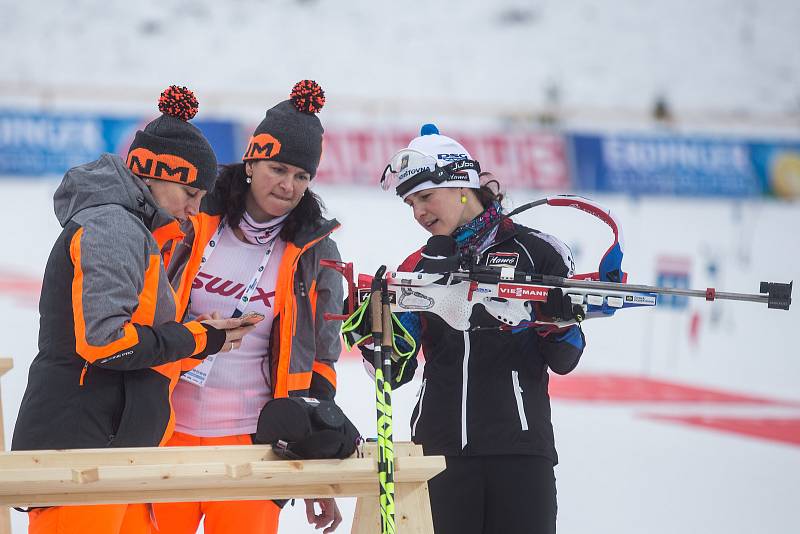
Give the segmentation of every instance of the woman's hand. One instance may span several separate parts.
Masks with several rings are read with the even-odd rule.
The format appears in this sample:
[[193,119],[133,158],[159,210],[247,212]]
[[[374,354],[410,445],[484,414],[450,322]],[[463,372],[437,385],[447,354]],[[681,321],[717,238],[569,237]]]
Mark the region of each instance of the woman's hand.
[[225,331],[226,337],[222,347],[217,353],[229,352],[240,347],[242,338],[254,329],[255,325],[242,326],[242,318],[231,318],[221,319],[219,312],[213,312],[210,319],[207,315],[202,315],[197,318],[202,324],[206,324],[216,329]]
[[[317,530],[326,527],[322,534],[328,534],[335,531],[342,521],[342,515],[334,498],[319,498],[317,499],[305,499],[306,513],[309,524],[313,524]],[[315,511],[315,503],[319,505],[321,512],[318,516]]]

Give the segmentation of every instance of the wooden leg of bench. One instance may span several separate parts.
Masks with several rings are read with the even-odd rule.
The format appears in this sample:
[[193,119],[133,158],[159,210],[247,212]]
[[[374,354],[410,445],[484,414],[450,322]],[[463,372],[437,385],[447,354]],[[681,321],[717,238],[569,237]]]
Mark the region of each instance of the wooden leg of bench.
[[[395,507],[396,507],[395,522],[398,534],[433,534],[433,527],[427,482],[420,483],[406,483],[396,484]],[[375,534],[380,527],[380,513],[378,497],[361,497],[357,501],[351,534]]]
[[[10,509],[4,506],[0,506],[0,534],[11,534]],[[0,450],[5,451],[4,430],[4,426],[2,407],[2,395],[0,392]],[[11,358],[0,358],[0,377],[13,367],[13,362]]]

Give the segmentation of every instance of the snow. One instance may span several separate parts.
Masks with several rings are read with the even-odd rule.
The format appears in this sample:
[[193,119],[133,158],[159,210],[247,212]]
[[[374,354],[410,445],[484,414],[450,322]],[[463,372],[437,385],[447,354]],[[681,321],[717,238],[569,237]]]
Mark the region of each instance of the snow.
[[[446,128],[529,128],[545,111],[560,114],[562,127],[597,129],[654,129],[648,115],[657,96],[664,95],[676,115],[672,130],[797,136],[800,113],[800,4],[794,0],[677,0],[666,2],[568,0],[435,2],[415,0],[384,6],[364,0],[325,2],[313,0],[175,0],[32,2],[0,1],[0,108],[153,115],[154,98],[167,84],[180,83],[197,90],[202,116],[255,122],[269,105],[285,97],[295,80],[314,77],[326,90],[325,124],[409,128],[431,120]],[[560,533],[794,533],[800,523],[796,488],[800,467],[800,445],[668,422],[650,416],[695,415],[800,419],[800,363],[795,346],[800,315],[797,305],[788,312],[740,302],[707,303],[697,299],[686,309],[629,310],[609,319],[589,321],[584,327],[589,345],[577,374],[637,377],[782,401],[771,404],[660,400],[621,402],[554,397],[553,417],[561,463],[557,468]],[[800,205],[766,200],[733,201],[596,196],[621,218],[627,246],[624,265],[632,283],[654,284],[660,257],[688,264],[691,287],[755,293],[759,282],[800,280]],[[52,243],[60,230],[51,209],[56,182],[50,179],[0,179],[0,197],[7,200],[0,214],[0,355],[14,357],[15,368],[2,378],[4,429],[9,443],[36,343],[38,327],[37,293],[25,289],[40,280]],[[393,196],[373,189],[318,187],[332,215],[344,223],[336,237],[344,258],[355,262],[358,272],[372,273],[382,262],[392,267],[426,240],[425,232],[412,221],[409,210]],[[608,228],[579,211],[540,207],[517,220],[558,236],[572,247],[580,271],[592,271],[611,240]],[[374,434],[373,388],[357,359],[345,358],[339,366],[339,402],[364,434]],[[394,394],[395,439],[409,440],[408,421],[419,384],[418,378]],[[302,505],[283,511],[281,532],[307,532]],[[541,196],[533,191],[511,191],[512,206]],[[345,523],[338,532],[348,532],[354,501],[342,500]],[[25,531],[26,515],[12,511],[14,533]],[[697,325],[697,337],[689,335],[693,319]]]
[[568,123],[643,123],[657,96],[664,94],[681,124],[699,126],[714,122],[726,129],[743,124],[796,129],[799,109],[800,50],[800,8],[794,0],[679,0],[664,2],[570,0],[433,2],[413,0],[384,9],[367,0],[342,3],[307,0],[240,0],[228,2],[177,0],[143,0],[136,2],[85,0],[31,3],[1,0],[4,28],[0,38],[0,96],[29,105],[136,108],[144,113],[151,109],[152,95],[170,83],[180,82],[197,90],[203,113],[250,118],[264,110],[264,104],[286,96],[293,81],[312,76],[327,89],[329,112],[340,120],[414,123],[434,113],[458,121],[496,121],[498,116],[523,121],[546,109],[560,109]]

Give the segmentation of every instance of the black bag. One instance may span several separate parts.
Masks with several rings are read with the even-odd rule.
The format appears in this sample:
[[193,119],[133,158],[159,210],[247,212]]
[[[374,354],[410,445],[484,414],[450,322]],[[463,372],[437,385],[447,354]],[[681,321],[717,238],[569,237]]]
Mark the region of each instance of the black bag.
[[276,398],[265,405],[260,414],[254,442],[260,444],[271,444],[275,453],[286,459],[320,459],[335,458],[342,459],[350,457],[355,451],[362,438],[357,429],[336,404],[332,401],[301,397]]

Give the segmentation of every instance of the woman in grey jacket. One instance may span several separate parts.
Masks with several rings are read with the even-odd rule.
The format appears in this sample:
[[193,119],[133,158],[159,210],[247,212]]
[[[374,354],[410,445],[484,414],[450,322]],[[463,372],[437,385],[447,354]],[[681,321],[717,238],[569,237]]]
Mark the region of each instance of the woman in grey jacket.
[[[39,352],[30,368],[28,382],[13,435],[12,450],[158,446],[170,438],[174,422],[169,398],[182,370],[195,366],[207,355],[237,347],[247,330],[238,319],[180,322],[161,252],[181,236],[177,221],[197,212],[203,193],[214,185],[217,161],[207,140],[197,128],[187,122],[196,113],[197,103],[189,90],[173,86],[162,94],[159,107],[163,114],[137,133],[126,162],[111,153],[68,171],[54,196],[55,210],[63,229],[52,250],[45,271],[40,302]],[[143,504],[41,508],[30,512],[31,532],[86,532],[115,533],[131,527],[134,531],[149,531],[149,520]]]

